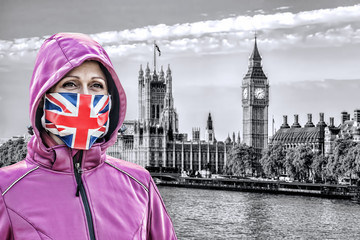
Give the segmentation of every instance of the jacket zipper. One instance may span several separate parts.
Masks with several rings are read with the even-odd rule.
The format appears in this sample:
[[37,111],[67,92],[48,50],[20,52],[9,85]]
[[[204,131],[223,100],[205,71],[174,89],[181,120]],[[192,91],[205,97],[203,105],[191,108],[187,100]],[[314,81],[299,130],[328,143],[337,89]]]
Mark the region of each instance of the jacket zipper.
[[76,154],[73,158],[74,168],[74,174],[76,179],[77,185],[77,189],[76,194],[77,198],[80,194],[84,207],[85,212],[87,220],[88,227],[90,238],[91,240],[95,240],[94,226],[89,204],[85,189],[83,185],[82,178],[81,176],[83,171],[82,172],[81,166],[82,156],[83,152],[81,151],[80,150],[79,157],[76,161]]

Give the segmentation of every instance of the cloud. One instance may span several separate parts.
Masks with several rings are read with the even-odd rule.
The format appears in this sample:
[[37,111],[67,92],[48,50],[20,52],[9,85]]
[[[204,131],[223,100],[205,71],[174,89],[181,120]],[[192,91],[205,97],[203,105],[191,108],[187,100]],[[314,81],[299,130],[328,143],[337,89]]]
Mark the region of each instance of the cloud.
[[264,10],[260,9],[253,11],[256,13],[264,14],[266,12]]
[[279,7],[274,10],[286,10],[291,8],[288,6],[281,6],[283,7]]
[[[155,39],[162,50],[168,54],[191,53],[213,53],[231,51],[248,51],[249,47],[253,42],[254,31],[258,32],[258,42],[266,49],[280,49],[298,47],[316,47],[337,46],[350,43],[360,43],[360,5],[306,11],[297,13],[283,12],[272,14],[258,14],[251,16],[237,16],[221,19],[169,25],[162,24],[132,29],[91,34],[92,37],[103,45],[110,55],[117,56],[134,56],[146,52],[152,51],[152,43]],[[5,57],[16,58],[29,54],[35,54],[46,37],[40,37],[16,39],[12,41],[0,40],[0,61]],[[277,10],[284,10],[289,7],[282,7]]]

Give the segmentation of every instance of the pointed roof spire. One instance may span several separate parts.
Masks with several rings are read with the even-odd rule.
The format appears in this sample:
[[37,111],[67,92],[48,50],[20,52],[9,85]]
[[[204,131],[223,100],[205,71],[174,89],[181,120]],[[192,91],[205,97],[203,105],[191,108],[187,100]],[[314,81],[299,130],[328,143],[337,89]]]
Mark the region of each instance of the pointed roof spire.
[[262,79],[267,79],[267,78],[262,69],[261,61],[262,59],[259,52],[257,45],[257,35],[255,35],[255,39],[254,48],[252,53],[249,59],[249,63],[250,62],[248,71],[245,77],[246,78],[254,78],[254,77]]
[[140,63],[139,75],[143,75],[142,63],[141,65]]
[[146,71],[145,69],[147,75],[148,74],[150,73],[149,63],[147,61]]
[[167,74],[171,74],[170,64],[168,64],[167,73]]
[[211,113],[209,112],[207,123],[207,125],[206,129],[211,130],[213,129],[213,125],[212,120]]
[[163,82],[165,81],[163,67],[162,65],[161,68],[159,75],[159,80]]
[[161,64],[160,76],[164,76],[163,66]]
[[228,132],[228,137],[226,138],[225,143],[227,144],[231,143],[231,139],[229,134]]
[[257,45],[257,35],[255,31],[255,35],[254,40],[255,38],[254,48],[252,53],[250,57],[250,60],[254,60],[261,61],[262,59],[259,53]]

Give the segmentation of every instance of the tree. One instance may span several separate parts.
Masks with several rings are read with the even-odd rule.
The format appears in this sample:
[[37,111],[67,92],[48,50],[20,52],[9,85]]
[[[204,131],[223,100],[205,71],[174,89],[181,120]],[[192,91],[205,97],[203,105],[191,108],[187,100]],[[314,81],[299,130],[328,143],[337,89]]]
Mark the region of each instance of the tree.
[[296,147],[295,152],[293,164],[295,167],[296,173],[298,177],[298,179],[304,181],[309,179],[311,172],[310,174],[311,166],[313,161],[314,155],[312,148],[309,144],[305,144],[307,145],[300,145]]
[[355,165],[356,174],[357,174],[359,178],[360,176],[360,145],[358,142],[356,146],[356,151],[354,151]]
[[328,162],[326,166],[325,174],[327,177],[337,181],[341,171],[340,161],[333,155],[335,154],[332,154],[328,156]]
[[336,180],[340,177],[350,173],[352,171],[350,170],[354,168],[354,161],[349,155],[353,147],[357,144],[351,140],[353,139],[346,138],[344,139],[338,139],[335,141],[334,150],[333,154],[329,156],[329,160],[327,165],[326,172]]
[[15,139],[11,139],[6,142],[2,145],[0,147],[0,167],[10,165],[22,160],[26,157],[27,151],[26,145],[27,147],[27,145],[23,138],[19,138]]
[[327,157],[320,153],[318,153],[314,155],[313,163],[312,161],[311,167],[313,174],[313,183],[317,178],[321,178],[322,182],[326,182],[326,179],[327,175],[325,170],[328,162],[328,157]]
[[273,145],[263,151],[263,154],[261,160],[260,158],[260,163],[264,172],[267,176],[279,176],[285,169],[285,164],[286,150],[282,143],[277,143]]
[[293,162],[294,162],[296,151],[294,148],[291,148],[287,150],[285,158],[285,162],[284,164],[287,175],[295,179],[297,179],[297,174],[296,169]]
[[350,177],[350,181],[356,176],[360,169],[360,145],[358,144],[352,144],[352,146],[348,147],[347,151],[346,152],[347,154],[342,157],[341,166],[344,173],[344,175],[348,176]]
[[229,175],[242,176],[246,176],[249,171],[251,175],[253,175],[256,167],[258,165],[257,162],[256,153],[254,149],[244,144],[238,144],[233,147],[230,151],[228,157],[227,163],[224,167],[225,169],[225,173]]

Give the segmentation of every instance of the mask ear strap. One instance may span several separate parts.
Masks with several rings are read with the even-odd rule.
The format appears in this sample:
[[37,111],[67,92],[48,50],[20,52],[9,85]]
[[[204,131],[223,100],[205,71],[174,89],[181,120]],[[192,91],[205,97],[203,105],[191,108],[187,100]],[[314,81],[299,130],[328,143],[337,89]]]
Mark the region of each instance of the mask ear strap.
[[109,129],[110,123],[110,113],[112,105],[112,98],[110,94],[108,94],[109,102],[108,118],[106,126],[106,130],[105,131],[99,138],[103,138],[107,133]]
[[[46,129],[45,118],[45,110],[44,112],[45,106],[44,107],[45,101],[45,99],[44,101],[45,95],[44,98],[42,99],[43,103],[42,104],[43,108],[42,106],[43,113],[41,119],[41,124],[44,129]],[[40,104],[39,105],[40,107]]]

